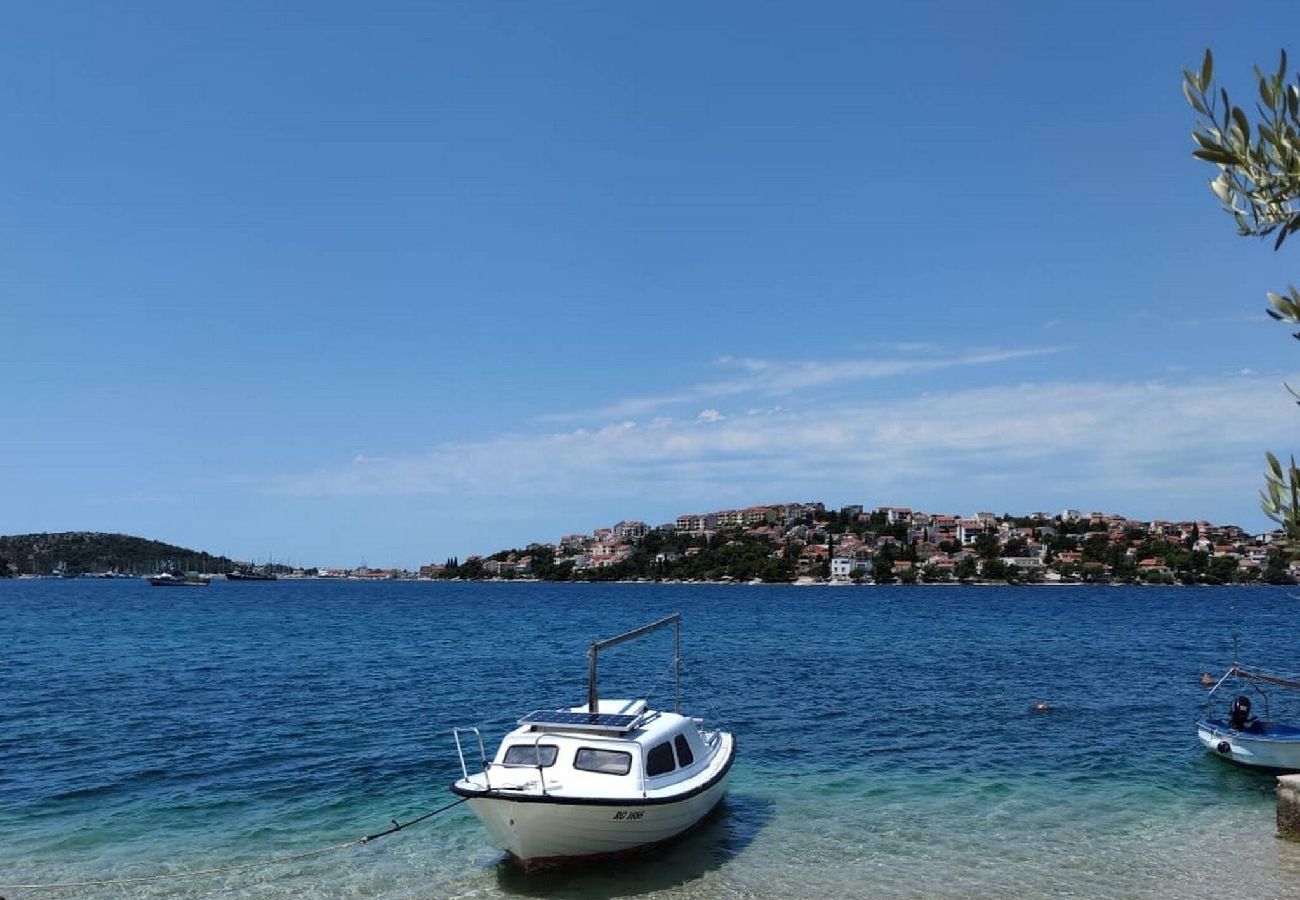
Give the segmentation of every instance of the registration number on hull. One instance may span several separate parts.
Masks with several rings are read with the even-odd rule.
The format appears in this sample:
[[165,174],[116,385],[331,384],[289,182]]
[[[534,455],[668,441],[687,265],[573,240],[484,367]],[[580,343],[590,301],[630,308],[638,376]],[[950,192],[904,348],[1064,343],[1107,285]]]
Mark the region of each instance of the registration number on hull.
[[644,815],[644,810],[635,810],[627,811],[621,810],[613,814],[613,820],[636,820],[641,819]]

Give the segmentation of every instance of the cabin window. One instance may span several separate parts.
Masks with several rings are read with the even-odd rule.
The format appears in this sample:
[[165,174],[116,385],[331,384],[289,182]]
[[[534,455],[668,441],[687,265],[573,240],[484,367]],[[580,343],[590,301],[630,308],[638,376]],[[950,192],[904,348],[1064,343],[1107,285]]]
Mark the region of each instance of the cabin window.
[[648,752],[646,758],[646,775],[650,777],[667,773],[672,771],[676,768],[671,743],[665,742],[655,747]]
[[691,765],[694,760],[692,751],[684,735],[679,734],[674,739],[679,765],[683,767]]
[[556,745],[547,745],[517,744],[508,747],[503,759],[503,765],[507,766],[532,767],[549,767],[554,765],[558,754],[558,749]]
[[574,769],[612,775],[625,775],[630,771],[632,758],[630,753],[626,752],[589,748],[582,748],[577,751],[574,763]]

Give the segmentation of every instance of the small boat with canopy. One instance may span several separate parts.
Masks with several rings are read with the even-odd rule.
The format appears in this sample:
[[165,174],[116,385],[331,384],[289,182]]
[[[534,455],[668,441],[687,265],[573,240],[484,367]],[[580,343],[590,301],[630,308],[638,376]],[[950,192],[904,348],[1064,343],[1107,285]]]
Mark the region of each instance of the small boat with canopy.
[[[1222,758],[1243,767],[1274,772],[1300,772],[1300,727],[1276,721],[1270,703],[1269,687],[1300,692],[1300,679],[1246,669],[1235,663],[1214,683],[1207,696],[1204,713],[1197,723],[1198,738],[1205,747]],[[1226,716],[1216,717],[1213,712],[1217,695],[1220,702],[1231,693],[1236,694],[1228,706]],[[1226,685],[1233,689],[1219,694]],[[1258,708],[1252,701],[1252,695],[1259,703]],[[1257,708],[1263,715],[1255,714]]]
[[[450,789],[464,799],[510,858],[526,870],[643,850],[676,837],[699,823],[721,800],[736,751],[734,735],[719,728],[706,728],[703,719],[682,715],[680,680],[680,613],[589,646],[587,704],[564,708],[536,710],[520,718],[489,761],[479,728],[453,728],[463,775]],[[602,650],[669,626],[674,626],[675,708],[673,712],[651,709],[646,698],[606,699],[598,696],[597,655]],[[476,736],[482,771],[471,773],[466,765],[461,735]]]

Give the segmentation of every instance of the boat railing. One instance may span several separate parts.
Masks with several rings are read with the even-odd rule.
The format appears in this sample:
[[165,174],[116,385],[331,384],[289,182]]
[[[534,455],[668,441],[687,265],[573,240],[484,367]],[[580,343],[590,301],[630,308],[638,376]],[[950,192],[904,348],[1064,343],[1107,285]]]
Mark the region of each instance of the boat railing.
[[710,732],[700,732],[706,736],[705,739],[706,744],[714,754],[721,748],[722,740],[722,733],[721,729],[715,729]]
[[491,789],[489,770],[490,766],[486,757],[485,745],[479,727],[453,727],[453,733],[464,778],[468,780],[470,776],[467,769],[460,738],[461,732],[473,732],[476,738],[480,752],[481,765],[484,776],[486,789]]
[[1262,721],[1266,724],[1272,723],[1268,692],[1261,687],[1261,683],[1290,688],[1300,688],[1300,682],[1278,676],[1245,670],[1235,663],[1218,680],[1206,694],[1204,715],[1207,720],[1211,719],[1214,694],[1229,680],[1247,683],[1260,697],[1264,706]]
[[545,736],[550,736],[545,732],[539,732],[534,739],[534,758],[536,762],[539,775],[539,783],[542,795],[547,796],[547,792],[545,774],[541,756],[540,741]]

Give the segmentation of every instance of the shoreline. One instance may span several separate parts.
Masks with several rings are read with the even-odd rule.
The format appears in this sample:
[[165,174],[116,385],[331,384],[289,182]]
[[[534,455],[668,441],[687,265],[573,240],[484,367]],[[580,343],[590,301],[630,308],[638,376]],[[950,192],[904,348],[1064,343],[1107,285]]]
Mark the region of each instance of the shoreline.
[[[1009,587],[1014,588],[1079,588],[1083,587],[1132,588],[1296,588],[1300,586],[1292,584],[1270,584],[1262,582],[1219,584],[1147,584],[1140,582],[1078,582],[1074,581],[1019,583],[996,581],[939,582],[907,584],[897,583],[884,584],[822,581],[783,582],[703,580],[667,580],[625,579],[604,581],[579,579],[563,581],[529,578],[449,579],[418,578],[414,579],[388,579],[392,581],[440,583],[538,584],[714,586],[830,588],[926,588],[930,587],[965,588]],[[346,579],[328,578],[316,580],[339,581],[363,581],[375,579]]]
[[[611,585],[724,586],[824,588],[975,588],[998,587],[1027,588],[1125,587],[1146,588],[1196,588],[1219,587],[1244,588],[1298,588],[1297,584],[1270,584],[1263,581],[1219,584],[1197,583],[1192,584],[1174,583],[1051,581],[1014,583],[984,580],[877,584],[873,582],[859,583],[850,581],[806,580],[787,582],[688,579],[682,580],[628,579],[594,580],[583,579],[553,580],[533,578],[387,578],[332,576],[280,576],[277,580],[283,582],[500,584]],[[59,576],[23,574],[9,578],[0,578],[0,584],[7,582],[53,581],[97,582],[144,581],[148,576],[105,578],[89,576],[70,578]],[[213,582],[227,581],[222,574],[209,575]]]

